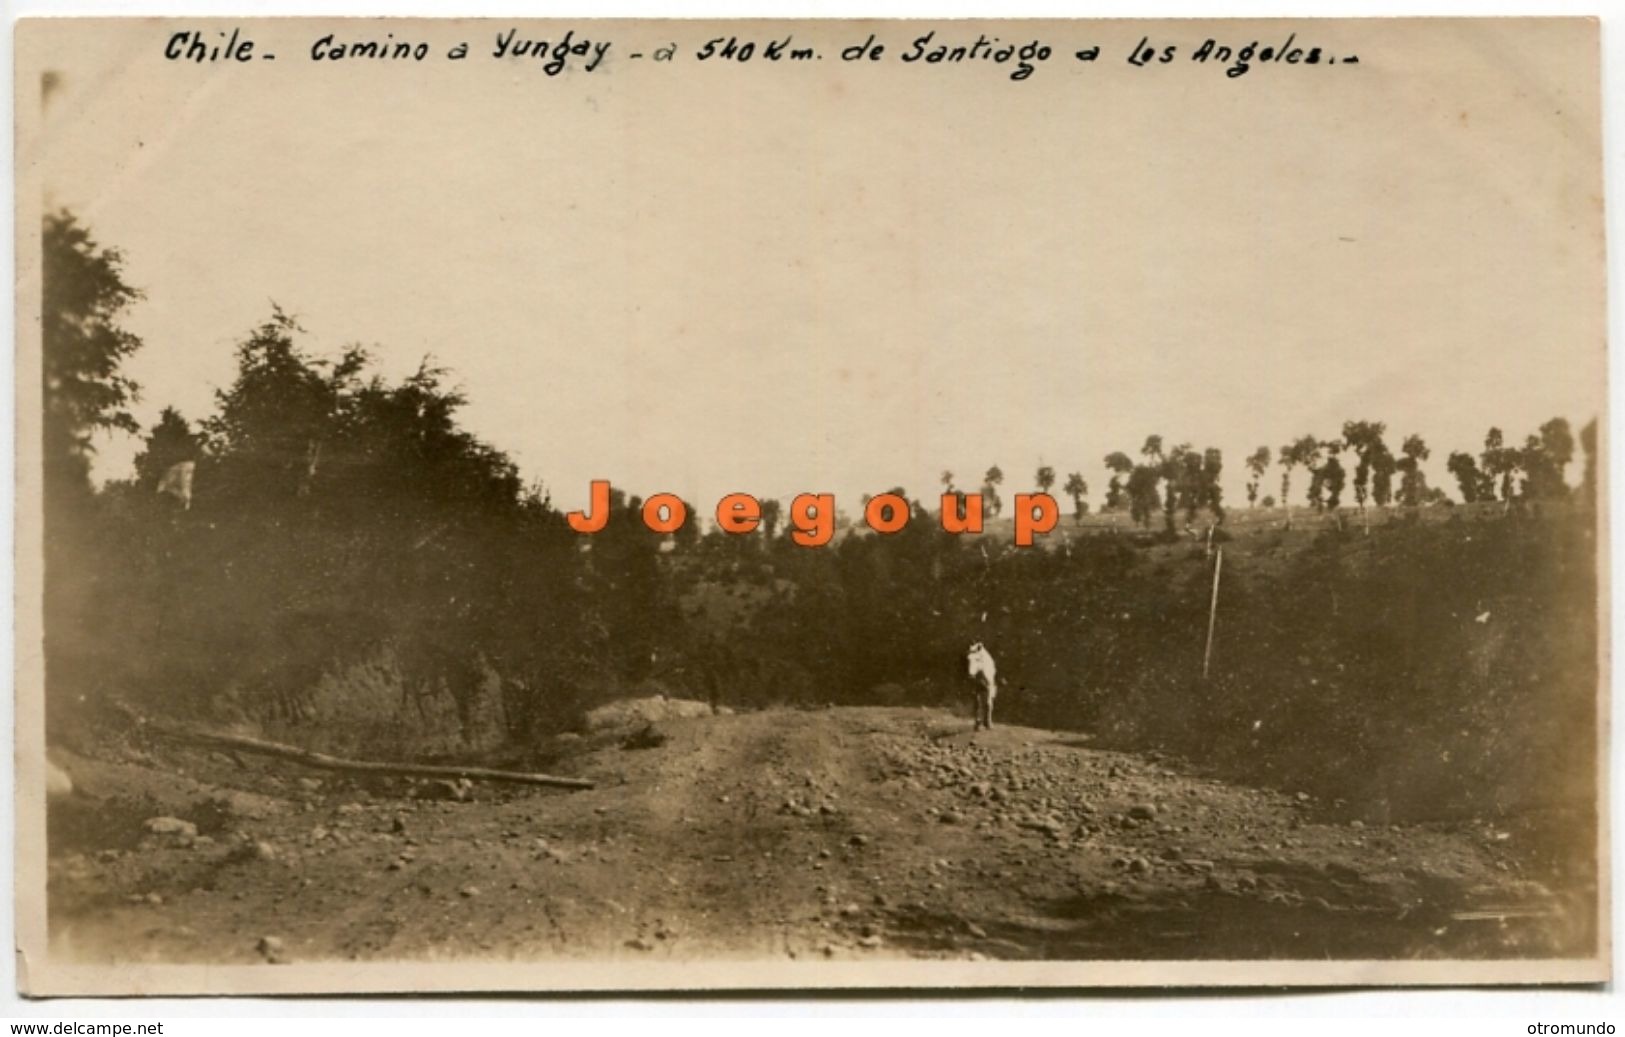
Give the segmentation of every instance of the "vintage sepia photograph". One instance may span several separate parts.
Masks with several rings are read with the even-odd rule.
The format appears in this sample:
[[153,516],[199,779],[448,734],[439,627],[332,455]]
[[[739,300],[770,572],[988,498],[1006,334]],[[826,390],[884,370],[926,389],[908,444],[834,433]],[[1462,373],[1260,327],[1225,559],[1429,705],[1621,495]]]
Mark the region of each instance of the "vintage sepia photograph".
[[17,305],[17,970],[24,995],[1598,983],[1610,979],[1607,801],[1607,379],[1599,25],[1590,19],[1004,21],[33,18],[15,24]]

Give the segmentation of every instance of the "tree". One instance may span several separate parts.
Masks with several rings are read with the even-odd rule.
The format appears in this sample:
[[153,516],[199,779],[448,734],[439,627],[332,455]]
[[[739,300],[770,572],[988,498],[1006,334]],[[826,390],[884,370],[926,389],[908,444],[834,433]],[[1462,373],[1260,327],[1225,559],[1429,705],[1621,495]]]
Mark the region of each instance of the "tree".
[[1480,466],[1500,495],[1505,507],[1510,508],[1514,495],[1514,478],[1521,471],[1522,461],[1519,450],[1505,446],[1502,430],[1493,426],[1486,435],[1484,449],[1480,456]]
[[1374,497],[1379,506],[1384,506],[1390,498],[1393,459],[1384,439],[1386,427],[1384,423],[1372,421],[1347,421],[1343,427],[1343,440],[1355,454],[1357,459],[1353,484],[1354,493],[1366,533],[1369,534],[1368,504]]
[[[305,495],[322,465],[322,452],[339,432],[343,397],[356,395],[359,374],[369,360],[364,351],[352,347],[335,364],[312,357],[295,343],[294,335],[303,331],[293,318],[274,305],[272,316],[237,347],[238,373],[231,387],[216,392],[217,413],[201,422],[211,452],[226,461],[221,475],[228,494],[239,501]],[[443,372],[424,367],[414,382],[402,387],[408,395],[422,395]],[[439,401],[448,412],[463,402],[458,398]],[[374,387],[377,399],[385,395],[381,387]]]
[[1187,514],[1187,521],[1193,521],[1199,492],[1201,459],[1199,455],[1194,454],[1189,443],[1177,444],[1165,454],[1159,473],[1164,482],[1163,503],[1165,529],[1170,536],[1176,532],[1175,514],[1182,506]]
[[1270,465],[1272,460],[1270,448],[1266,446],[1260,446],[1247,458],[1245,463],[1252,478],[1247,482],[1247,494],[1249,506],[1257,507],[1259,492],[1263,477]]
[[1430,450],[1419,435],[1413,434],[1405,438],[1402,447],[1402,457],[1396,462],[1402,477],[1400,492],[1400,501],[1403,506],[1416,507],[1425,503],[1428,493],[1427,479],[1420,466],[1430,455]]
[[761,502],[761,519],[766,538],[771,541],[776,537],[778,527],[782,517],[782,505],[778,499],[769,498]]
[[1541,425],[1538,436],[1528,436],[1523,454],[1530,497],[1557,500],[1567,496],[1566,468],[1573,458],[1575,443],[1568,421],[1560,416]]
[[1045,465],[1038,468],[1035,477],[1037,488],[1046,495],[1056,482],[1056,474],[1053,466]]
[[121,371],[121,364],[142,346],[139,338],[121,326],[129,307],[142,296],[124,281],[123,257],[117,250],[100,246],[69,212],[62,211],[43,219],[41,247],[41,453],[38,457],[44,520],[42,609],[47,726],[56,726],[59,710],[72,708],[104,685],[102,664],[109,652],[102,638],[111,602],[106,581],[119,578],[132,560],[111,549],[100,509],[94,509],[90,471],[97,433],[140,430],[127,407],[137,399],[138,385]]
[[319,480],[328,500],[399,500],[410,510],[431,506],[494,514],[508,513],[523,490],[511,459],[457,426],[456,414],[467,402],[462,392],[444,385],[449,373],[426,357],[413,374],[392,387],[376,377],[363,384],[358,375],[367,357],[355,349],[345,351],[337,362],[314,359],[309,363],[331,409],[325,424],[313,417],[318,411],[294,411],[294,421],[310,417],[305,466],[293,486],[295,496],[308,495]]
[[984,477],[982,492],[988,512],[993,516],[998,516],[1002,511],[1002,502],[997,489],[1003,482],[1004,474],[999,466],[995,464],[988,469]]
[[1320,480],[1325,494],[1324,505],[1335,514],[1339,510],[1346,477],[1345,471],[1340,460],[1342,445],[1341,441],[1333,440],[1325,442],[1326,456],[1317,475]]
[[1119,510],[1123,506],[1127,492],[1124,480],[1130,476],[1135,466],[1131,459],[1123,452],[1113,452],[1105,457],[1104,466],[1113,473],[1108,485],[1104,508],[1109,511]]
[[1283,445],[1278,454],[1278,462],[1282,469],[1281,502],[1286,511],[1286,528],[1291,529],[1292,517],[1290,501],[1290,487],[1292,472],[1295,467],[1302,465],[1311,469],[1316,466],[1320,447],[1318,439],[1311,435],[1305,435],[1290,443]]
[[1473,456],[1464,452],[1457,451],[1450,454],[1447,461],[1447,468],[1456,479],[1463,502],[1471,504],[1483,500],[1493,500],[1495,496],[1494,480],[1481,470]]
[[1307,500],[1316,511],[1322,510],[1328,506],[1328,477],[1335,475],[1341,478],[1341,466],[1340,462],[1333,466],[1330,462],[1336,458],[1336,453],[1343,447],[1339,440],[1317,441],[1306,455],[1305,466],[1312,475],[1307,492]]
[[138,433],[139,427],[127,408],[138,399],[139,386],[120,371],[121,363],[141,347],[141,340],[120,325],[129,307],[144,296],[123,281],[123,257],[119,250],[101,247],[71,213],[64,211],[46,216],[43,225],[42,315],[43,444],[46,505],[48,512],[69,495],[89,495],[93,435],[110,429]]
[[[688,550],[694,548],[701,538],[701,520],[700,513],[690,501],[682,500],[682,504],[686,518],[683,524],[672,533],[672,542],[678,549]],[[766,510],[764,506],[764,518]],[[767,539],[771,539],[770,533]]]
[[1386,507],[1393,501],[1393,477],[1397,470],[1397,460],[1385,445],[1381,450],[1377,451],[1372,460],[1372,479],[1371,498],[1378,507]]
[[950,470],[945,470],[941,473],[940,480],[945,493],[954,493],[954,473]]
[[144,490],[152,491],[164,476],[175,464],[197,460],[201,452],[201,441],[181,414],[172,407],[164,407],[159,420],[148,435],[143,449],[134,459],[137,482]]
[[1201,504],[1209,510],[1217,520],[1222,521],[1224,516],[1223,499],[1223,491],[1221,480],[1223,465],[1222,451],[1218,448],[1210,447],[1203,451],[1201,473]]
[[1151,516],[1162,506],[1158,486],[1161,476],[1157,468],[1149,465],[1135,465],[1129,475],[1126,490],[1128,496],[1132,521],[1143,526],[1148,526]]
[[1088,492],[1088,486],[1081,473],[1071,472],[1063,488],[1063,492],[1073,500],[1075,520],[1081,523],[1081,519],[1087,512],[1088,507],[1084,500]]

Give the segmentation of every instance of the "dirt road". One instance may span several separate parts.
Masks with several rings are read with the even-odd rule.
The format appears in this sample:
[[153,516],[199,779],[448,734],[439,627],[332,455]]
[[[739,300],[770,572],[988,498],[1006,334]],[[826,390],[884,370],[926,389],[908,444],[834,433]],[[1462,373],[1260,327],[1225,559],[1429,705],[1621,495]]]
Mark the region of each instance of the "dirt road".
[[423,958],[980,956],[989,958],[1478,957],[1558,954],[1584,937],[1588,905],[1561,903],[1519,874],[1515,844],[1491,826],[1391,827],[1336,822],[1331,808],[1297,794],[1232,787],[1149,757],[1096,750],[1078,736],[1014,727],[971,735],[966,719],[922,709],[831,709],[688,718],[659,723],[663,744],[627,749],[620,733],[551,746],[549,770],[596,779],[591,792],[477,788],[471,801],[427,801],[254,759],[185,750],[112,762],[65,757],[78,789],[71,804],[53,811],[50,901],[54,950],[90,959],[232,962]]

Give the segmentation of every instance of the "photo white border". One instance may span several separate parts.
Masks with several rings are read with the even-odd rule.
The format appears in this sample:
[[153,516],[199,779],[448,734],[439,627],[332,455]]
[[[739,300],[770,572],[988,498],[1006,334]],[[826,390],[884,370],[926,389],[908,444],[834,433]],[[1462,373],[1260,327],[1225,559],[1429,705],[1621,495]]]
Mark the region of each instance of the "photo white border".
[[[1065,998],[878,1001],[851,1001],[832,994],[778,994],[766,999],[581,1001],[551,996],[524,1002],[523,1015],[591,1017],[630,1014],[650,1019],[705,1014],[736,1018],[813,1014],[920,1015],[947,1024],[1011,1013],[1053,1022],[1082,1014],[1101,1019],[1204,1019],[1216,1033],[1252,1032],[1245,1020],[1384,1018],[1500,1021],[1496,1032],[1523,1031],[1523,1021],[1609,1018],[1625,1025],[1618,992],[1610,986],[1598,989],[1426,990],[1367,990],[1322,994],[1191,994],[1170,999],[1106,992]],[[191,16],[542,17],[674,17],[1055,18],[1302,17],[1307,3],[1267,2],[1213,4],[1103,0],[1085,6],[1033,0],[1001,0],[997,7],[960,0],[926,3],[887,0],[759,4],[697,0],[671,5],[613,0],[594,4],[552,5],[484,0],[449,6],[416,0],[331,2],[133,2],[129,0],[13,0],[10,16]],[[1621,442],[1621,381],[1614,344],[1621,340],[1620,190],[1625,120],[1618,88],[1625,65],[1625,15],[1611,15],[1596,3],[1351,2],[1337,0],[1313,5],[1312,17],[1570,15],[1603,17],[1604,150],[1609,254],[1609,406],[1606,443]],[[364,1018],[399,1015],[497,1019],[515,1014],[512,999],[339,999],[303,1000],[125,999],[18,1001],[14,963],[0,981],[8,1001],[0,1016],[67,1018],[204,1018],[230,1016]],[[8,517],[15,513],[15,413],[0,433]],[[1616,879],[1624,847],[1617,794],[1609,797],[1611,856]],[[8,408],[15,397],[15,340],[7,335],[8,362],[0,366]],[[12,20],[6,21],[0,89],[11,100]],[[12,773],[0,780],[0,814],[14,833]],[[1625,460],[1609,452],[1608,483],[1625,486]],[[0,898],[0,930],[14,927],[12,898]],[[1624,524],[1617,508],[1609,511],[1609,543],[1617,543]],[[1610,559],[1610,585],[1619,587],[1624,563],[1616,550]],[[1620,645],[1622,616],[1610,609],[1610,644]],[[1609,788],[1617,793],[1621,768],[1617,753],[1610,755]],[[14,527],[6,520],[4,563],[11,572]],[[1609,744],[1619,745],[1619,710],[1610,710]],[[5,206],[6,240],[15,241],[14,206]],[[0,854],[0,877],[12,880],[13,854]],[[1617,896],[1610,912],[1615,943],[1622,930]],[[13,139],[8,133],[4,145],[7,175],[14,169]],[[8,250],[0,265],[15,284],[15,254]],[[14,642],[4,640],[7,668],[15,673]],[[3,739],[12,740],[13,723],[6,723]],[[1275,971],[1292,963],[1259,963]],[[1609,700],[1617,703],[1618,673]]]

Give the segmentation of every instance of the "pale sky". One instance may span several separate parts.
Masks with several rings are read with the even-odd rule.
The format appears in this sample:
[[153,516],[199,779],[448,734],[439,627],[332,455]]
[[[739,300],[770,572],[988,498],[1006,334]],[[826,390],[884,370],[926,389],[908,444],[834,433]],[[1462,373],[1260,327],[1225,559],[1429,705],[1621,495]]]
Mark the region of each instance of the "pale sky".
[[[1596,35],[1590,22],[1006,23],[979,27],[1004,39],[1044,38],[1057,52],[1023,83],[994,65],[906,65],[891,59],[931,25],[794,25],[796,38],[826,54],[809,65],[695,63],[693,50],[720,31],[766,39],[772,33],[671,23],[253,23],[249,35],[278,58],[239,66],[165,62],[161,52],[172,30],[232,23],[20,24],[18,111],[28,110],[40,69],[59,76],[38,133],[19,140],[19,174],[127,254],[126,279],[148,293],[127,322],[147,343],[127,369],[144,387],[143,424],[169,403],[195,421],[232,376],[232,347],[278,303],[300,318],[316,351],[368,344],[393,376],[433,353],[471,397],[463,420],[574,508],[597,476],[637,492],[676,491],[708,511],[723,492],[834,491],[848,500],[898,484],[930,500],[946,467],[971,486],[997,461],[1011,491],[1028,488],[1039,463],[1083,472],[1099,505],[1108,451],[1135,452],[1148,433],[1225,450],[1229,501],[1242,503],[1243,457],[1309,432],[1331,438],[1350,417],[1387,421],[1391,447],[1418,431],[1433,445],[1432,479],[1454,492],[1443,459],[1499,424],[1516,443],[1554,414],[1580,425],[1601,411],[1605,347]],[[1301,42],[1361,56],[1358,66],[1257,66],[1239,79],[1182,59],[1201,40],[1277,42],[1295,30]],[[547,77],[536,62],[490,59],[495,35],[511,27],[552,42],[566,29],[613,46],[598,70]],[[344,35],[429,41],[430,62],[311,63],[309,45],[334,27]],[[1122,59],[1141,36],[1181,46],[1176,64],[1133,69]],[[875,31],[892,52],[880,63],[845,64],[837,53]],[[125,475],[136,444],[108,442],[98,474]],[[968,44],[978,28],[944,21],[937,36]],[[676,63],[628,59],[677,40]],[[459,39],[472,45],[465,63],[439,59]],[[1092,66],[1070,56],[1091,42],[1104,48]]]

